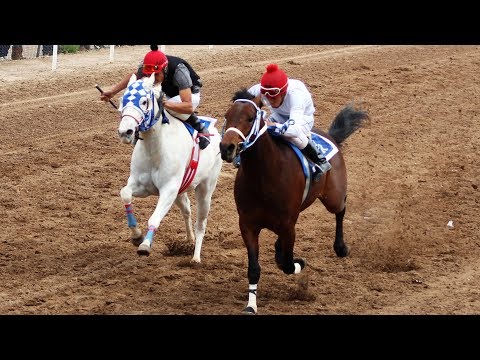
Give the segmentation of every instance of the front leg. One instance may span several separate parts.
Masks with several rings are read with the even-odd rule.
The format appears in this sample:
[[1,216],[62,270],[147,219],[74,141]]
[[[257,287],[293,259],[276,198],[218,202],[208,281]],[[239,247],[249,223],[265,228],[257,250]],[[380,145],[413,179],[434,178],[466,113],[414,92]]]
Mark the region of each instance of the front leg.
[[300,258],[294,258],[293,253],[296,233],[295,230],[295,226],[293,226],[279,231],[280,235],[275,243],[275,258],[278,268],[282,270],[286,274],[298,274],[304,269],[305,265],[305,261]]
[[259,249],[258,240],[260,229],[251,229],[247,226],[240,224],[240,228],[243,240],[247,249],[248,259],[248,279],[249,283],[248,296],[248,301],[247,305],[242,312],[249,314],[257,314],[257,305],[256,301],[257,295],[257,286],[259,281],[261,270],[258,259],[259,257]]
[[288,230],[282,230],[282,235],[278,237],[277,241],[275,241],[275,260],[277,267],[281,270],[286,274],[298,274],[304,269],[306,264],[304,259],[300,258],[293,258],[293,248],[295,241],[295,228]]
[[150,254],[153,241],[153,237],[155,232],[158,228],[161,221],[170,209],[177,196],[178,192],[179,186],[174,185],[170,184],[170,186],[166,186],[159,190],[159,196],[157,204],[155,210],[151,216],[148,221],[148,231],[143,241],[139,246],[137,250],[138,255],[144,255],[148,256]]
[[137,221],[133,212],[133,208],[132,199],[133,199],[131,183],[129,183],[121,189],[120,194],[121,198],[124,203],[127,221],[127,224],[131,231],[131,241],[135,246],[139,246],[143,239],[142,233],[138,226]]
[[191,213],[191,203],[186,191],[177,196],[175,203],[179,208],[185,223],[187,242],[192,245],[195,241],[195,236],[193,231],[193,227]]

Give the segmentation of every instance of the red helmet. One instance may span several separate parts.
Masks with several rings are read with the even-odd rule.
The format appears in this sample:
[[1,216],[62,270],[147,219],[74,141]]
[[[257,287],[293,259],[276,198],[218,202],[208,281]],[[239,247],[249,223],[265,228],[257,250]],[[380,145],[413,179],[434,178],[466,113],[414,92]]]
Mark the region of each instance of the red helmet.
[[261,93],[267,96],[271,97],[275,97],[286,92],[288,85],[288,79],[287,75],[283,71],[279,69],[277,64],[269,64],[266,68],[266,72],[262,75],[260,86],[261,84]]
[[143,62],[143,73],[146,75],[150,75],[153,73],[158,73],[167,67],[168,63],[168,60],[165,54],[159,50],[158,51],[158,46],[152,44],[151,48],[152,50],[145,55]]

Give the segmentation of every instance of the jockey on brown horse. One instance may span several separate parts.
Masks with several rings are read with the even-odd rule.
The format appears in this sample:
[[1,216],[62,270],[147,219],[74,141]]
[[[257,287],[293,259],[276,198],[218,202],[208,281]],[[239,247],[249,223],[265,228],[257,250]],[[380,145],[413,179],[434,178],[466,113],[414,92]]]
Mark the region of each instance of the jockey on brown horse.
[[[297,146],[306,157],[315,163],[314,181],[318,181],[322,175],[331,169],[331,165],[326,159],[321,149],[315,145],[311,138],[311,130],[314,124],[314,115],[315,109],[311,94],[303,82],[296,79],[289,79],[285,73],[279,69],[277,64],[270,64],[263,75],[260,84],[253,85],[248,91],[255,96],[261,96],[263,103],[270,109],[270,115],[266,122],[268,126],[273,127],[274,133]],[[235,166],[239,167],[239,157],[235,162]]]

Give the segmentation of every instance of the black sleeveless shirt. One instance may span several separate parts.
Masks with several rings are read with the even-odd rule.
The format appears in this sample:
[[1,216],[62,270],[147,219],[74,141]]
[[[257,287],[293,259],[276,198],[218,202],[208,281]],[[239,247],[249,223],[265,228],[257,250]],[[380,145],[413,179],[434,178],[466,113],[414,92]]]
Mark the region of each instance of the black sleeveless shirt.
[[190,65],[184,60],[178,57],[167,55],[168,63],[168,68],[167,73],[162,84],[162,89],[169,98],[179,95],[179,88],[173,84],[173,80],[175,71],[177,66],[181,63],[185,65],[189,71],[193,86],[191,87],[192,93],[198,93],[202,84],[200,78]]
[[[167,72],[164,78],[164,80],[161,84],[163,92],[170,98],[179,95],[179,88],[175,86],[173,82],[175,71],[177,67],[180,63],[185,65],[189,71],[193,86],[191,88],[192,93],[198,93],[202,87],[202,83],[199,76],[193,69],[190,64],[181,58],[169,55],[166,55],[167,59],[168,59]],[[143,63],[139,66],[137,77],[140,75],[146,76],[142,71]]]

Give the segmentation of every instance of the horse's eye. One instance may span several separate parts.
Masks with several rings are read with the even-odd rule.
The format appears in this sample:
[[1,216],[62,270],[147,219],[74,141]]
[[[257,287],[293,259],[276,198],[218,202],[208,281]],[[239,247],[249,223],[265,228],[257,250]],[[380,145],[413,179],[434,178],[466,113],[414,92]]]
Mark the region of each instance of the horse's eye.
[[140,102],[140,108],[144,111],[146,111],[148,108],[148,103],[147,99],[142,99]]

